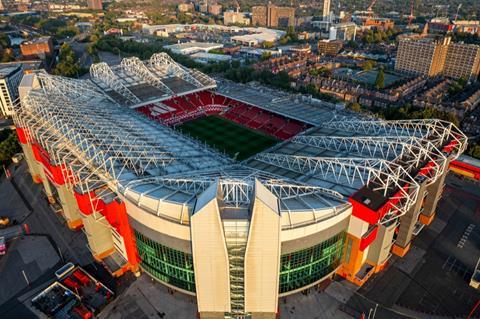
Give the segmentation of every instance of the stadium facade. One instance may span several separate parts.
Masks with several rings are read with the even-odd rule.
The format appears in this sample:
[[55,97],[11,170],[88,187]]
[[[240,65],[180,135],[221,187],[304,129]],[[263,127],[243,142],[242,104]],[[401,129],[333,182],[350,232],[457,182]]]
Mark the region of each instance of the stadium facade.
[[[170,288],[196,297],[200,318],[275,318],[278,313],[278,299],[319,284],[336,274],[360,285],[384,268],[392,254],[405,256],[414,236],[433,220],[450,161],[458,157],[466,148],[466,136],[452,124],[437,120],[389,121],[356,118],[345,114],[332,105],[245,85],[218,83],[200,72],[182,67],[165,54],[155,54],[148,62],[129,57],[113,67],[102,63],[91,66],[91,80],[74,80],[41,73],[25,75],[19,88],[21,103],[15,109],[14,121],[33,181],[42,184],[50,201],[61,205],[61,212],[70,228],[84,230],[92,254],[117,276],[128,270],[143,271]],[[213,115],[278,139],[279,143],[240,162],[180,132],[174,127],[193,119]]]

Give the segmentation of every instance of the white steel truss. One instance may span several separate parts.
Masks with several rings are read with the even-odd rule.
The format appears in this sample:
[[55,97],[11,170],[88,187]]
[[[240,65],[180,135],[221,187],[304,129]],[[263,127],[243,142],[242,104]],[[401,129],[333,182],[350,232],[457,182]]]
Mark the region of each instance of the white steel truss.
[[[79,80],[68,78],[63,78],[55,77],[51,76],[45,72],[37,72],[37,78],[40,82],[44,90],[53,91],[60,94],[68,94],[72,97],[78,100],[85,101],[90,100],[92,96],[99,98],[103,98],[105,96],[92,82],[83,80]],[[86,91],[89,94],[85,94]]]
[[[119,190],[124,194],[130,189],[138,185],[145,184],[154,184],[162,187],[166,187],[176,191],[181,191],[194,196],[199,195],[218,180],[221,188],[221,193],[223,197],[221,199],[223,204],[233,207],[244,207],[250,203],[253,195],[254,183],[255,178],[233,178],[200,176],[195,178],[185,178],[177,177],[173,178],[165,177],[151,178],[132,181],[127,184]],[[281,200],[291,199],[314,194],[324,197],[335,199],[337,201],[343,200],[343,196],[339,193],[335,191],[321,187],[297,184],[292,184],[285,181],[281,182],[277,180],[261,180],[262,184]],[[141,197],[158,188],[154,188],[141,194]]]
[[[180,65],[173,60],[168,54],[164,53],[157,53],[152,55],[149,61],[149,66],[162,73],[166,77],[177,77],[182,79],[190,83],[198,88],[205,86],[189,72],[189,70]],[[209,77],[205,76],[208,80],[209,79],[214,82],[214,80],[209,78]]]
[[[151,173],[160,174],[204,167],[228,162],[225,158],[209,150],[204,150],[200,144],[185,138],[169,128],[152,123],[145,126],[144,119],[135,112],[123,109],[109,99],[103,92],[97,91],[87,84],[81,85],[78,81],[42,74],[40,81],[42,86],[40,90],[32,90],[17,108],[15,116],[15,121],[18,127],[28,128],[29,135],[45,149],[51,158],[52,165],[60,165],[65,179],[79,184],[83,192],[89,192],[109,183],[113,190],[119,181]],[[183,161],[177,162],[177,156],[181,156]],[[204,160],[206,155],[211,160]],[[58,89],[63,87],[69,90]]]
[[376,135],[396,137],[402,136],[415,137],[428,140],[433,143],[436,147],[440,148],[449,140],[457,142],[452,153],[452,158],[456,158],[467,148],[467,137],[452,123],[446,121],[434,119],[420,119],[418,120],[409,120],[387,121],[382,120],[356,121],[333,121],[322,124],[321,127],[335,129],[339,129],[344,131],[353,132],[363,135]]
[[261,153],[254,156],[255,160],[303,174],[318,177],[325,180],[333,180],[339,183],[351,185],[355,185],[359,184],[369,186],[372,190],[380,192],[386,198],[390,198],[394,208],[389,215],[390,219],[381,221],[383,223],[407,213],[407,212],[417,200],[419,186],[415,180],[408,174],[403,167],[382,159],[356,158],[334,158],[316,157],[298,156],[278,154]]
[[[171,154],[163,150],[154,144],[147,137],[139,135],[138,128],[132,123],[115,123],[103,117],[90,114],[84,105],[74,104],[58,95],[57,103],[52,103],[41,96],[31,96],[25,101],[31,108],[32,113],[22,114],[35,139],[53,156],[56,163],[60,163],[64,160],[58,156],[66,155],[53,148],[60,144],[65,146],[69,151],[74,153],[76,158],[81,160],[83,166],[74,168],[79,180],[87,181],[90,176],[82,175],[88,171],[90,175],[100,170],[111,177],[106,180],[116,180],[127,169],[138,175],[143,175],[148,169],[166,165],[174,160]],[[54,144],[52,139],[58,140]]]
[[138,97],[133,94],[123,83],[119,78],[105,62],[94,64],[90,67],[90,73],[91,77],[95,80],[103,83],[107,85],[111,89],[119,94],[126,99],[134,104],[140,103],[141,101]]
[[345,154],[345,156],[372,158],[378,158],[396,162],[406,169],[405,170],[410,173],[421,166],[429,163],[433,164],[425,176],[428,180],[428,184],[434,183],[445,171],[447,162],[446,158],[431,142],[414,137],[403,136],[395,137],[371,136],[357,136],[353,137],[333,136],[297,135],[290,141],[329,150]]
[[135,57],[128,58],[124,58],[121,63],[121,67],[128,72],[136,75],[144,80],[148,83],[156,87],[162,91],[168,94],[174,95],[174,92],[166,85],[156,76],[151,72],[139,58]]

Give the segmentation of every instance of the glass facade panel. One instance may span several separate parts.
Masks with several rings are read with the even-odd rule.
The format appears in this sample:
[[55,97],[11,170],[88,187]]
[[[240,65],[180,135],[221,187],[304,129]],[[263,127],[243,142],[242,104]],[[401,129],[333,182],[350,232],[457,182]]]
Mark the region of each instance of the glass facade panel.
[[317,245],[307,248],[303,250],[287,254],[281,255],[280,276],[280,293],[289,292],[304,287],[317,281],[331,272],[339,266],[341,259],[346,234],[342,232]]
[[158,242],[154,241],[135,230],[135,235],[137,247],[141,260],[141,265],[144,270],[161,281],[184,290],[195,292],[195,282],[194,275],[192,254],[190,254],[175,250],[160,244]]

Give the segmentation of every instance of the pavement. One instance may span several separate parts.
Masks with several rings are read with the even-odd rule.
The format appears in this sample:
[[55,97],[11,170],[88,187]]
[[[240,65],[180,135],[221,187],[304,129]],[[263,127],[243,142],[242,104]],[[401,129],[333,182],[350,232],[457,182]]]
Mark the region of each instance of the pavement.
[[104,51],[99,51],[98,54],[101,62],[104,62],[111,66],[112,65],[116,65],[121,63],[122,57],[117,54],[114,54],[110,52]]
[[56,250],[51,245],[47,238],[43,237],[36,237],[28,236],[16,240],[11,243],[8,248],[8,254],[3,257],[0,261],[0,280],[2,287],[10,287],[7,289],[0,289],[0,305],[4,303],[21,291],[29,286],[44,274],[50,270],[55,271],[58,267],[60,259]]
[[48,201],[41,185],[34,184],[28,171],[26,163],[23,160],[19,166],[11,165],[9,169],[12,173],[13,181],[6,180],[4,176],[0,179],[0,215],[9,217],[12,221],[15,220],[20,223],[28,223],[31,234],[48,234],[56,245],[64,259],[80,265],[84,265],[89,264],[93,261],[93,257],[87,247],[87,240],[85,234],[81,231],[71,231],[67,226],[65,221],[62,216],[54,212]]
[[143,274],[134,282],[97,316],[101,319],[128,319],[132,318],[139,319],[146,319],[161,318],[170,319],[197,318],[197,308],[195,298],[177,292],[172,294],[168,288],[153,279],[145,274]]
[[9,217],[12,222],[27,223],[30,229],[30,235],[11,240],[7,244],[7,254],[0,257],[0,318],[4,319],[12,316],[18,318],[30,318],[32,314],[17,300],[19,296],[30,291],[34,291],[40,286],[52,281],[55,270],[65,263],[70,261],[80,265],[92,265],[93,259],[86,245],[87,241],[84,233],[80,231],[74,232],[68,228],[63,218],[54,211],[48,202],[41,186],[34,184],[27,170],[27,165],[23,161],[19,166],[11,165],[9,168],[12,173],[13,179],[8,181],[3,175],[0,179],[0,215]]
[[379,304],[379,310],[374,318],[465,318],[478,300],[480,300],[480,293],[468,285],[472,273],[480,254],[480,185],[467,179],[460,179],[451,173],[447,178],[447,184],[442,198],[437,208],[436,217],[430,225],[423,228],[420,234],[414,239],[410,250],[404,258],[392,257],[386,270],[374,276],[346,303],[351,307],[367,313],[373,305]]

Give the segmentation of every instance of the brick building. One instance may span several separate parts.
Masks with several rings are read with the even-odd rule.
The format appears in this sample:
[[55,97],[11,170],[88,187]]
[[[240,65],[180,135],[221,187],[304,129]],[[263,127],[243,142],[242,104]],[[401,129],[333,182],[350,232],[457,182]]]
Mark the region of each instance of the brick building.
[[252,24],[255,25],[273,27],[280,27],[295,26],[295,8],[289,7],[279,7],[269,2],[267,6],[256,6],[252,7]]
[[41,58],[45,58],[45,56],[49,56],[53,54],[53,45],[51,37],[46,36],[44,37],[37,38],[30,41],[25,42],[20,45],[21,52],[24,57],[31,58],[35,58],[37,57]]

